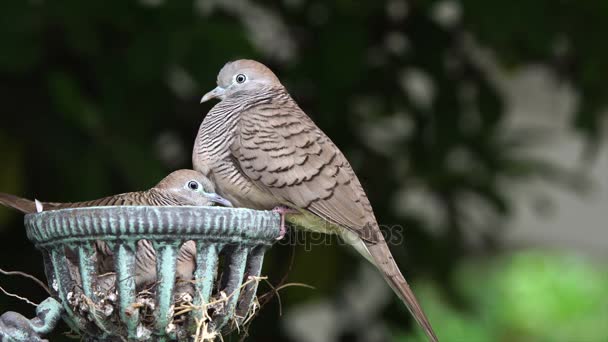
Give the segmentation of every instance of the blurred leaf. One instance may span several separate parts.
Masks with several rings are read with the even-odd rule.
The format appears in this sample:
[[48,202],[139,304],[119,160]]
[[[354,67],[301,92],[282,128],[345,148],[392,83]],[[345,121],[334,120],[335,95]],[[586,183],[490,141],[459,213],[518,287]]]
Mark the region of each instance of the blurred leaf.
[[93,135],[98,134],[102,122],[98,112],[94,107],[85,97],[76,81],[67,74],[60,72],[56,72],[49,75],[49,90],[57,112],[62,114],[67,122],[71,123],[83,132]]
[[[460,312],[447,306],[433,285],[419,282],[415,289],[441,341],[451,341],[569,341],[602,342],[608,335],[608,326],[602,323],[608,319],[608,272],[583,257],[542,251],[527,251],[504,255],[488,261],[469,261],[459,268],[455,275],[459,290],[467,296],[473,306],[469,312]],[[402,335],[395,341],[425,341],[424,336],[419,333]]]

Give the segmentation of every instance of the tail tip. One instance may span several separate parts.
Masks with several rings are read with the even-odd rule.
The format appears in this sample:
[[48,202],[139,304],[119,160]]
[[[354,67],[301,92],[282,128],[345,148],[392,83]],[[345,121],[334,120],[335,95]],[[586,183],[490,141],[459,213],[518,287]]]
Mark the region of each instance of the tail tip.
[[35,199],[35,204],[37,213],[39,213],[43,211],[43,205],[39,200]]

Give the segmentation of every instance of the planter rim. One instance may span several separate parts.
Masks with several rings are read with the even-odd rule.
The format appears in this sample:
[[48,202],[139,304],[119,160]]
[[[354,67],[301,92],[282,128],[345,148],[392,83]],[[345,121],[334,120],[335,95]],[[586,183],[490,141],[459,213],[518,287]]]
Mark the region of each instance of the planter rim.
[[279,236],[280,226],[280,215],[271,211],[264,211],[241,208],[178,206],[111,206],[107,207],[87,207],[45,211],[26,215],[24,219],[28,238],[40,249],[50,245],[98,240],[109,242],[117,241],[134,242],[141,239],[156,241],[171,240],[200,240],[219,243],[235,243],[253,245],[270,245]]

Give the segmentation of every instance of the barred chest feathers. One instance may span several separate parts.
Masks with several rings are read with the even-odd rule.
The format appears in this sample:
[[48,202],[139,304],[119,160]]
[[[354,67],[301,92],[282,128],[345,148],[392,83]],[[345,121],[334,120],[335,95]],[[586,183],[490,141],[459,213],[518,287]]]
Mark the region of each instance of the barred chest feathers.
[[193,163],[194,169],[202,173],[215,182],[217,192],[237,206],[258,209],[271,209],[281,204],[276,198],[265,191],[260,189],[241,172],[238,162],[231,154],[230,148],[237,136],[236,132],[238,128],[239,118],[238,113],[243,111],[242,104],[237,104],[232,101],[222,101],[213,108],[204,119],[199,129],[193,154]]

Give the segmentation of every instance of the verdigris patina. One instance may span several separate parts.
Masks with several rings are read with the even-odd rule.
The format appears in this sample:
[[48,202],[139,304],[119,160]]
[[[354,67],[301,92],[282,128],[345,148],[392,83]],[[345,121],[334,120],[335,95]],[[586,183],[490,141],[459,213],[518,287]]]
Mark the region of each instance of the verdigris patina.
[[[58,307],[51,313],[59,317],[59,311],[70,327],[92,341],[117,339],[166,341],[171,340],[189,340],[196,336],[217,332],[231,324],[241,324],[250,310],[257,288],[257,281],[251,281],[260,275],[264,252],[280,234],[280,219],[277,213],[256,210],[212,207],[125,207],[98,207],[67,209],[27,215],[25,221],[28,237],[42,253],[48,282],[54,298],[44,302],[54,303]],[[134,279],[137,240],[151,240],[156,251],[158,280],[155,288],[137,292]],[[197,250],[194,280],[177,293],[175,280],[177,256],[180,246],[188,240],[195,241]],[[95,241],[104,241],[114,252],[115,280],[109,288],[101,289],[102,275],[97,274]],[[38,335],[47,333],[53,328],[49,321],[42,330],[32,323],[28,327],[22,324],[15,326],[25,334],[31,331]],[[145,314],[144,306],[153,314]],[[45,319],[52,318],[50,312]]]
[[52,331],[61,317],[62,309],[61,304],[52,298],[48,298],[39,304],[36,310],[37,316],[30,320],[18,313],[12,312],[6,312],[0,316],[0,341],[7,342],[37,342],[48,341],[41,337]]

